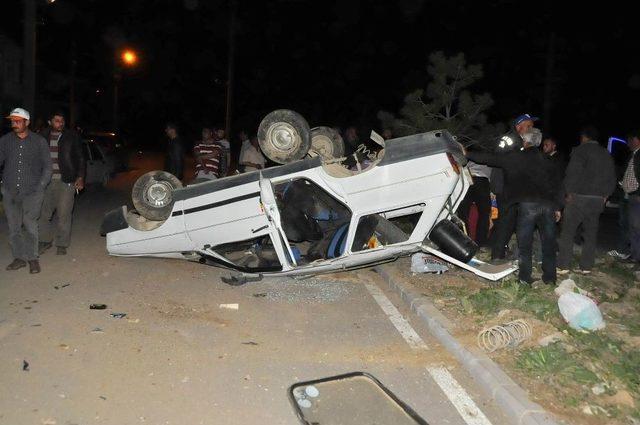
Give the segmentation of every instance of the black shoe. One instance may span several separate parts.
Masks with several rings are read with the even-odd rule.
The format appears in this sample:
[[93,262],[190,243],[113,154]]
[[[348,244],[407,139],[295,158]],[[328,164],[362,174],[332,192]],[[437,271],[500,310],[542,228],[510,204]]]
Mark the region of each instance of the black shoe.
[[6,268],[6,270],[16,270],[26,266],[26,262],[24,260],[20,259],[14,259],[12,263],[9,264]]
[[38,247],[38,254],[41,255],[52,246],[52,243],[50,242],[39,242]]
[[29,272],[32,274],[40,273],[41,269],[40,268],[39,261],[37,260],[30,260],[28,261],[29,265]]
[[66,247],[57,247],[56,255],[66,255],[67,253]]

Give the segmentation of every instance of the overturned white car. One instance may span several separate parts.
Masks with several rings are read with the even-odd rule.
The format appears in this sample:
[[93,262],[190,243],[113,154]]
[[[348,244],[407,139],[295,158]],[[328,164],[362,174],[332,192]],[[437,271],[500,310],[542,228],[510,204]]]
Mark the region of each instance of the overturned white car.
[[148,256],[187,259],[234,270],[232,283],[242,283],[248,278],[268,275],[307,275],[358,268],[388,261],[419,251],[426,251],[491,280],[500,279],[517,269],[513,264],[494,266],[473,259],[477,247],[455,223],[454,213],[472,181],[461,146],[445,131],[434,131],[385,141],[383,147],[363,165],[355,157],[355,166],[346,167],[348,158],[331,158],[334,152],[342,152],[340,137],[325,126],[313,143],[317,155],[308,158],[314,132],[301,116],[292,111],[278,110],[268,115],[260,124],[259,137],[261,148],[269,158],[284,165],[184,187],[172,176],[162,171],[147,173],[134,186],[134,204],[137,210],[128,211],[125,206],[107,213],[102,224],[102,234],[106,236],[108,253],[118,256]]

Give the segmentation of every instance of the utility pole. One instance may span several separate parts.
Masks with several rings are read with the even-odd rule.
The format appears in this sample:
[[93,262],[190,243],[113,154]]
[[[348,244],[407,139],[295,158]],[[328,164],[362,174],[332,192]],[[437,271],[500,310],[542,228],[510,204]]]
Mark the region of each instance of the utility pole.
[[232,100],[233,96],[234,74],[235,64],[235,36],[236,14],[236,0],[230,0],[230,10],[229,31],[228,38],[229,36],[228,53],[228,70],[226,92],[226,102],[225,131],[227,140],[231,141],[231,130],[232,110],[233,104]]
[[36,0],[23,0],[24,10],[23,35],[23,94],[23,106],[34,116],[36,84],[36,72],[35,68],[36,62]]
[[71,48],[70,80],[69,103],[69,123],[71,130],[76,128],[77,113],[76,100],[76,69],[77,65],[76,50],[76,44],[77,43],[73,42]]

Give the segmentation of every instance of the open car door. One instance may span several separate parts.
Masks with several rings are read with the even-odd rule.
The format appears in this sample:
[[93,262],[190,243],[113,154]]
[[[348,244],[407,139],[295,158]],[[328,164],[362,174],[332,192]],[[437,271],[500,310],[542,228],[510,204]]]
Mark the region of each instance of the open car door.
[[274,231],[273,230],[272,237],[273,243],[276,248],[287,253],[292,267],[297,267],[297,263],[286,236],[282,228],[280,214],[277,204],[276,198],[270,180],[263,177],[261,172],[259,183],[261,200],[266,214]]
[[494,265],[472,258],[469,262],[465,263],[450,256],[427,244],[422,244],[421,248],[424,251],[432,254],[446,261],[469,271],[470,271],[479,276],[489,280],[496,281],[505,277],[517,270],[518,268],[517,264],[511,263],[507,263],[500,265]]

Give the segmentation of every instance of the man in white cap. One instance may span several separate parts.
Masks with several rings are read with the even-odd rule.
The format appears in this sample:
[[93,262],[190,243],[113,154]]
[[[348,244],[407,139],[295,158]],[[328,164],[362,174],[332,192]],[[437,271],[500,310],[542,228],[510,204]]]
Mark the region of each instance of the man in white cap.
[[38,219],[40,215],[44,191],[51,178],[52,172],[52,164],[47,142],[44,138],[29,130],[30,114],[22,108],[14,108],[7,118],[11,121],[12,132],[0,137],[0,162],[3,202],[9,229],[9,239],[14,259],[5,270],[17,270],[29,264],[29,273],[40,273],[40,267],[38,257]]

